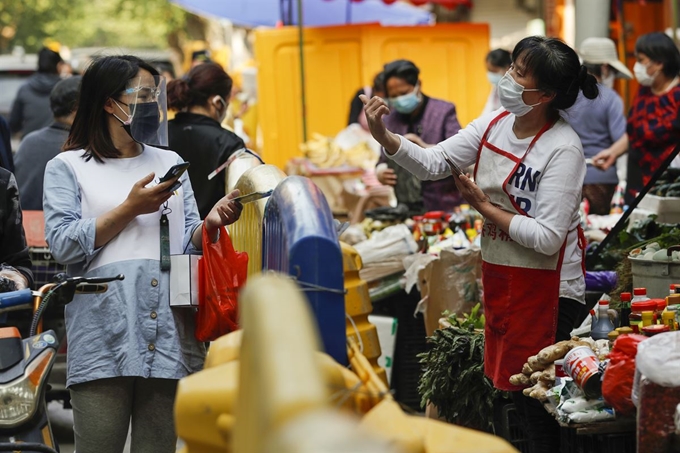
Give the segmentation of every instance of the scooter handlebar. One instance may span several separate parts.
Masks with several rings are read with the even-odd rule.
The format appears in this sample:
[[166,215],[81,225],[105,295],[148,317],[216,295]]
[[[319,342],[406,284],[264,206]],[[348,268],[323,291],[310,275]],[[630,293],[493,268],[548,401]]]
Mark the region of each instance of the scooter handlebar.
[[79,284],[85,283],[94,284],[101,284],[110,282],[118,280],[124,280],[124,274],[120,274],[114,277],[99,277],[81,278],[76,282]]
[[22,290],[13,291],[2,293],[0,293],[0,311],[2,311],[24,305],[30,305],[33,299],[33,292],[29,289],[24,289]]

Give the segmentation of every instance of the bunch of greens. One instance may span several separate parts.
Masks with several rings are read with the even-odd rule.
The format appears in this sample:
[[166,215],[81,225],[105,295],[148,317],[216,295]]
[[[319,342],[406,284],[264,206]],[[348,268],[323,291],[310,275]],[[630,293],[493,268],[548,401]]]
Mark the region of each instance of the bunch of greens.
[[484,375],[483,359],[484,351],[484,334],[474,333],[474,324],[470,324],[466,329],[456,325],[443,329],[436,330],[432,336],[428,338],[428,350],[418,356],[423,367],[423,373],[420,379],[418,389],[423,405],[429,402],[436,406],[440,416],[447,421],[458,425],[489,432],[492,428],[494,402],[505,394],[494,388],[491,381]]

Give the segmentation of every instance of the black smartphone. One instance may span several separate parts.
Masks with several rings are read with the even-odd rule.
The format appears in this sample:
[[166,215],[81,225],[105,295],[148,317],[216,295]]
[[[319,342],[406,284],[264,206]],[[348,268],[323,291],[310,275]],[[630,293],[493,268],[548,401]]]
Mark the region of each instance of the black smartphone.
[[163,177],[159,181],[160,184],[174,178],[182,175],[188,168],[190,166],[190,162],[182,162],[171,167]]
[[442,154],[445,160],[450,167],[451,171],[454,176],[458,177],[464,174],[463,170],[452,160],[443,152],[442,153]]
[[[187,170],[190,165],[190,162],[182,162],[171,167],[166,173],[159,181],[159,184],[180,176]],[[169,192],[173,192],[181,186],[181,183],[178,179],[168,190]]]

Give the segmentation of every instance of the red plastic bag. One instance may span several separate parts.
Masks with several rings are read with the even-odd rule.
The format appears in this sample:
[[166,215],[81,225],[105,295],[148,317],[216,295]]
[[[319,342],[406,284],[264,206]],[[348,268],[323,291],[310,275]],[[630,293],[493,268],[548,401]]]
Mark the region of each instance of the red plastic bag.
[[220,229],[219,238],[214,244],[210,239],[203,225],[202,241],[203,245],[203,257],[199,262],[199,307],[197,312],[195,337],[202,342],[212,341],[228,333],[238,329],[238,298],[239,290],[244,286],[247,277],[248,257],[247,253],[235,251],[230,238],[224,227]]
[[610,405],[616,410],[617,414],[624,415],[633,415],[635,412],[635,407],[631,399],[631,395],[635,374],[636,367],[635,358],[637,354],[637,348],[639,343],[648,338],[644,336],[633,334],[628,334],[620,337],[616,340],[609,356],[610,360],[605,371],[602,384],[602,393],[605,400]]

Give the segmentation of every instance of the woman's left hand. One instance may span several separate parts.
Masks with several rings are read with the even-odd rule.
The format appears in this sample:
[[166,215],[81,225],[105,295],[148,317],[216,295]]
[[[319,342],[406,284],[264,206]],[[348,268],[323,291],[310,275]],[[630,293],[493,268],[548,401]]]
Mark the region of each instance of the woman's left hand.
[[232,200],[240,195],[240,191],[236,189],[218,201],[211,210],[204,220],[205,226],[209,233],[213,233],[220,227],[232,224],[239,219],[243,206],[237,201]]
[[469,174],[458,177],[453,176],[454,181],[460,193],[469,204],[478,211],[481,212],[480,206],[490,201],[489,196],[485,194],[469,176]]

